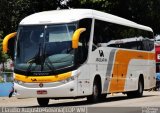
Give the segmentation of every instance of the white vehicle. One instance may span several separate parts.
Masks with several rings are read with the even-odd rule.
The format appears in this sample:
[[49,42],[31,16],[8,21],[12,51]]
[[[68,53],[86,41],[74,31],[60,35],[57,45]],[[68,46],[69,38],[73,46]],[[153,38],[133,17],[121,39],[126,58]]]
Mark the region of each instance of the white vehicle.
[[48,105],[49,99],[57,99],[72,98],[87,97],[88,101],[96,102],[107,97],[105,95],[112,93],[125,93],[130,97],[139,97],[143,95],[143,91],[151,88],[155,86],[155,58],[153,36],[153,32],[151,28],[133,22],[110,14],[89,9],[70,9],[66,10],[46,11],[31,15],[23,19],[20,23],[17,33],[13,33],[7,36],[6,37],[3,42],[3,51],[7,53],[8,41],[15,36],[16,36],[14,71],[14,87],[16,98],[27,98],[36,97],[40,106]]

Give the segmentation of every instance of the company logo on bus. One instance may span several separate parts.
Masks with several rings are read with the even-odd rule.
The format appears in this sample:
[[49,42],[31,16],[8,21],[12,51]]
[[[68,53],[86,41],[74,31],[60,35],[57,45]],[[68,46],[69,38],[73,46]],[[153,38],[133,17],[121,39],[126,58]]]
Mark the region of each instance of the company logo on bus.
[[39,87],[43,87],[43,83],[41,83],[40,82]]
[[104,58],[104,54],[103,50],[99,50],[99,54],[100,58],[96,58],[96,62],[107,62],[107,60],[108,59]]
[[103,50],[99,50],[99,53],[100,57],[104,57],[104,55]]

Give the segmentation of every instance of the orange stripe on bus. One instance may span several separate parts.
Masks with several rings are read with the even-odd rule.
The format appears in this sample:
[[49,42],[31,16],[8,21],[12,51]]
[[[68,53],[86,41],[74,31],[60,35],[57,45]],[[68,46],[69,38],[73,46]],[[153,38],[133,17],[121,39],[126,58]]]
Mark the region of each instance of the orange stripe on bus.
[[118,50],[115,57],[115,62],[113,66],[112,77],[110,82],[109,93],[118,92],[124,92],[125,83],[127,74],[128,66],[130,61],[134,59],[149,60],[155,60],[155,54],[153,53],[141,52],[135,51],[119,50]]

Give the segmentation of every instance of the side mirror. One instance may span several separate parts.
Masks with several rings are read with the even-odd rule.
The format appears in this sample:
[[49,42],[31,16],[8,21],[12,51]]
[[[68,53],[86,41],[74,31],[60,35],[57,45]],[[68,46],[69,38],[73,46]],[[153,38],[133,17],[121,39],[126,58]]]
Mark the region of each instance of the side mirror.
[[8,43],[10,39],[15,37],[17,33],[15,32],[13,33],[11,33],[6,36],[3,41],[2,46],[3,46],[2,49],[3,47],[3,52],[6,53],[7,53],[8,49]]
[[[4,53],[8,53],[9,48],[12,49],[10,48],[15,48],[13,47],[9,47],[10,45],[9,43],[11,39],[15,38],[15,37],[17,33],[15,32],[13,33],[11,33],[6,36],[3,40],[2,45],[2,49]],[[13,51],[15,50],[12,50],[10,54],[9,54],[12,58],[13,60]],[[13,43],[12,45],[13,46]]]
[[78,48],[78,44],[80,35],[82,32],[86,31],[86,28],[81,28],[77,29],[74,33],[72,37],[72,48],[74,49]]

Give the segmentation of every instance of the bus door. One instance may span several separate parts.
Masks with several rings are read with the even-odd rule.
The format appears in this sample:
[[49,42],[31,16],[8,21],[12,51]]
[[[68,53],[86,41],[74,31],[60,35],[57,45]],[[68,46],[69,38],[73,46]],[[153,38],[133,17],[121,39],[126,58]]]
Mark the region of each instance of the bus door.
[[[118,74],[118,65],[119,64],[115,63],[114,62],[113,67],[114,65],[113,70],[110,76],[110,84],[109,93],[113,93],[118,91],[118,78],[117,80]],[[109,64],[108,66],[112,65],[113,64]]]
[[124,54],[127,52],[119,50],[118,50],[116,54],[115,60],[113,64],[114,64],[113,70],[112,73],[111,86],[112,84],[111,89],[111,91],[116,92],[124,91],[124,88],[126,79],[127,69],[128,69],[127,66],[127,60],[128,62],[127,58],[128,59],[126,55]]
[[121,63],[123,62],[119,63],[117,67],[118,67],[117,81],[117,83],[118,91],[119,91],[123,92],[125,88],[124,89],[125,85],[126,78],[127,72],[127,64],[125,62]]
[[90,76],[89,67],[86,63],[85,65],[84,65],[79,69],[81,70],[80,75],[78,78],[78,95],[86,95],[89,91],[90,85],[89,87],[90,83],[89,81],[90,77],[89,74]]

